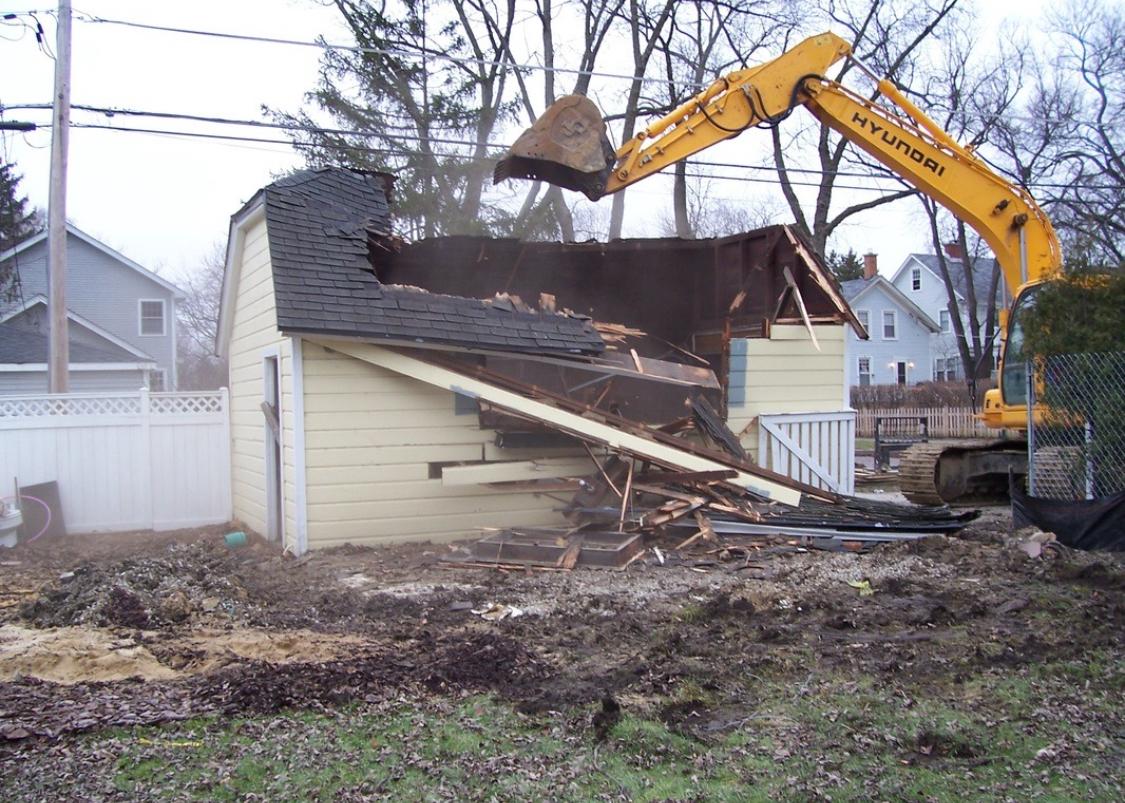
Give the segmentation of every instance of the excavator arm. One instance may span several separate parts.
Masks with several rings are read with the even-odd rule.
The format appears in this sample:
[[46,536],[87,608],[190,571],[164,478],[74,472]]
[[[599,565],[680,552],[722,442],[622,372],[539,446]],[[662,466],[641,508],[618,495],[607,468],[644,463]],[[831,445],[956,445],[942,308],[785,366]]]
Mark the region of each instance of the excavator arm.
[[593,199],[621,190],[680,161],[751,128],[777,125],[799,104],[854,145],[862,149],[909,184],[940,203],[982,235],[995,254],[1012,294],[1025,284],[1041,280],[1061,266],[1061,249],[1049,220],[1027,192],[1003,179],[969,149],[960,145],[913,104],[889,80],[877,78],[861,65],[876,82],[883,102],[871,102],[823,75],[840,59],[852,57],[850,44],[831,32],[807,39],[772,61],[728,74],[643,130],[615,151],[606,139],[604,122],[592,102],[581,96],[568,96],[551,108],[521,137],[495,171],[497,180],[510,177],[540,178],[584,192]]

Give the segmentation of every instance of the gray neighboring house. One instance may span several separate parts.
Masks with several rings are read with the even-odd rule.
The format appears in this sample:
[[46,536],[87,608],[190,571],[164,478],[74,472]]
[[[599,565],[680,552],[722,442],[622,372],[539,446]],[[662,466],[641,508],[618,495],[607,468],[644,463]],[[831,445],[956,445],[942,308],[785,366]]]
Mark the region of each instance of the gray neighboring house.
[[[948,307],[948,299],[937,256],[933,254],[914,253],[909,255],[890,279],[896,288],[926,312],[939,326],[940,331],[933,336],[931,348],[933,378],[938,381],[960,379],[966,375]],[[986,336],[987,304],[995,259],[977,259],[972,278],[982,339]],[[969,326],[967,281],[959,254],[954,246],[947,245],[945,249],[951,278],[957,298],[964,330],[968,333]],[[1000,344],[997,336],[993,341],[994,359],[998,359]],[[1003,293],[1004,284],[1001,279],[998,296]]]
[[[152,390],[176,390],[176,302],[184,298],[182,290],[68,223],[67,228],[67,300],[71,356],[70,385],[71,392],[135,391],[144,386]],[[5,294],[0,303],[0,340],[0,395],[47,393],[48,388],[46,367],[47,303],[47,239],[45,231],[0,254],[0,265],[19,276],[18,292]]]
[[844,296],[869,334],[869,340],[861,340],[853,330],[848,332],[845,346],[846,374],[848,387],[887,384],[917,384],[931,379],[932,339],[940,330],[939,325],[891,282],[878,274],[875,255],[867,254],[865,258],[864,278],[841,282],[841,288]]

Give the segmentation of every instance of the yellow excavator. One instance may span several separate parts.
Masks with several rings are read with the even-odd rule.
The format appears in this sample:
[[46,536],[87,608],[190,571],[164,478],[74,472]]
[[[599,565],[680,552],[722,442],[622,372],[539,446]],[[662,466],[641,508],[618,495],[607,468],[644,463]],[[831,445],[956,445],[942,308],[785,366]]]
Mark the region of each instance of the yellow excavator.
[[[1037,285],[1062,268],[1061,248],[1050,221],[1025,189],[1012,185],[920,111],[889,79],[881,78],[855,56],[849,43],[830,32],[807,39],[770,62],[727,74],[616,149],[608,139],[606,125],[594,103],[582,95],[571,95],[558,100],[520,137],[494,171],[495,182],[511,178],[540,180],[586,194],[592,200],[617,192],[681,160],[752,128],[778,125],[798,104],[970,226],[991,246],[1014,302],[999,315],[1002,346],[998,389],[987,391],[981,416],[987,425],[998,430],[1025,431],[1027,426],[1028,362],[1022,353],[1021,312],[1033,304]],[[925,504],[986,502],[1005,496],[1010,472],[1026,475],[1026,440],[1009,438],[992,441],[918,445],[904,453],[899,467],[903,492],[913,501]],[[840,59],[850,59],[875,82],[881,102],[870,101],[824,75]]]

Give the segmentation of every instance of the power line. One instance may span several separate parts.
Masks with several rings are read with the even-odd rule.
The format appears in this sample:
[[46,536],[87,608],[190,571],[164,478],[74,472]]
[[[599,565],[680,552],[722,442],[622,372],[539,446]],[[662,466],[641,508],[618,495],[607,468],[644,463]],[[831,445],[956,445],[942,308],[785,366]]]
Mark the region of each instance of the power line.
[[[318,134],[364,137],[375,135],[355,130],[231,118],[183,113],[151,111],[75,104],[72,108],[97,114],[148,117],[156,119],[179,120],[212,124],[250,127]],[[839,178],[855,178],[879,181],[897,181],[896,177],[838,170],[826,171],[810,168],[789,167],[786,172],[819,176],[829,174]],[[397,132],[395,138],[406,141],[469,147],[478,147],[477,141],[440,137],[426,137]],[[707,160],[691,160],[693,166],[767,172],[775,172],[773,167]],[[407,156],[414,155],[409,151],[354,145],[332,147],[339,150],[359,150],[367,152]],[[43,110],[52,108],[49,104],[19,104],[2,107],[9,110]],[[1043,189],[1067,189],[1071,184],[1035,182],[1027,186]],[[1114,185],[1084,185],[1084,189],[1113,191],[1120,188]],[[509,147],[502,143],[486,142],[485,146],[503,152]],[[256,141],[290,145],[295,143],[279,140],[258,140],[246,138],[247,143]],[[869,187],[834,185],[844,189],[874,189]],[[819,183],[790,182],[797,186],[819,186]],[[107,130],[131,130],[123,127],[99,126]],[[156,130],[138,129],[138,133],[157,133]],[[208,138],[221,139],[222,135],[209,135]],[[100,127],[84,124],[79,127]],[[167,132],[175,135],[183,132]],[[313,147],[328,147],[326,144]]]
[[[495,67],[511,70],[538,71],[581,76],[586,76],[667,85],[667,79],[558,67],[452,56],[444,53],[427,49],[424,53],[413,53],[386,48],[301,40],[166,26],[100,17],[87,14],[75,17],[84,22],[114,25],[137,29],[259,43],[305,47],[427,61],[434,60],[457,64],[462,66]],[[705,85],[695,84],[699,88]]]
[[[282,145],[292,147],[302,147],[295,143],[285,140],[232,135],[119,126],[84,123],[71,123],[71,127],[119,132],[174,136],[197,139]],[[315,146],[331,150],[354,151],[393,156],[411,156],[416,154],[412,151],[363,146],[326,143]],[[769,184],[775,185],[780,184],[780,180],[745,176],[735,176],[696,172],[687,172],[688,177],[716,180]],[[463,154],[442,154],[443,158],[453,159],[462,162],[492,162],[496,156],[478,158]],[[867,186],[834,184],[834,188],[872,192],[887,192],[884,188]],[[790,181],[793,186],[820,187],[819,183],[812,182]]]
[[[586,76],[641,83],[653,83],[663,86],[670,84],[667,77],[652,78],[647,76],[559,67],[549,67],[538,64],[501,61],[455,56],[425,48],[423,52],[415,53],[396,49],[313,41],[187,28],[100,17],[86,13],[76,13],[75,19],[89,23],[113,25],[143,30],[267,44],[271,44],[388,56],[405,59],[428,61],[442,61],[463,66],[468,65],[502,68],[506,70],[547,72],[580,76]],[[1065,121],[1015,115],[1005,115],[1005,119],[1033,123]],[[699,83],[686,81],[679,84],[686,89],[703,89],[710,85],[710,81]]]

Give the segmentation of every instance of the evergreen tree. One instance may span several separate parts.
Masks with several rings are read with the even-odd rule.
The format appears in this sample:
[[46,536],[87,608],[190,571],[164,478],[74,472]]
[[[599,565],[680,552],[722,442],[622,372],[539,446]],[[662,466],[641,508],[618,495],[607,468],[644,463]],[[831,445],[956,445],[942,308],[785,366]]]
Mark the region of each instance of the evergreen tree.
[[[19,196],[18,185],[21,178],[14,170],[14,165],[7,163],[0,163],[0,254],[28,237],[37,233],[42,227],[37,213],[34,209],[29,212],[27,198]],[[14,294],[16,285],[15,260],[10,260],[0,265],[0,303],[9,300]]]
[[18,186],[22,177],[15,172],[14,165],[7,163],[0,163],[0,253],[41,230],[39,219],[35,209],[29,211],[27,198],[19,195]]
[[830,252],[826,261],[828,267],[840,282],[862,278],[864,269],[862,259],[850,248],[846,255],[836,251]]

